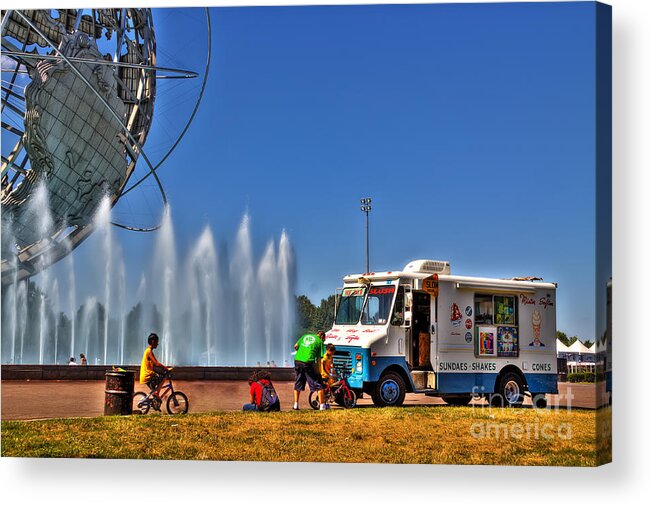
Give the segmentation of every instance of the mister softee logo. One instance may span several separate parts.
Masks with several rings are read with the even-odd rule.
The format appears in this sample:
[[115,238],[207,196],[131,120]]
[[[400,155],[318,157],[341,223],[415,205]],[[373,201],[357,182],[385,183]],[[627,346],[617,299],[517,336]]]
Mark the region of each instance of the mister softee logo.
[[303,343],[305,346],[309,346],[315,342],[315,337],[312,335],[308,335],[303,338]]

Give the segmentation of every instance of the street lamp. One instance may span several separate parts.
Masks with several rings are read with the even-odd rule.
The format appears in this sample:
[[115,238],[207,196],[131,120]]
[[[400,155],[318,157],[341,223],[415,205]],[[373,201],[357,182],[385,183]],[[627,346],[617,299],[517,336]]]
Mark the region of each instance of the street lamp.
[[369,264],[369,213],[371,210],[371,198],[363,198],[360,200],[361,206],[361,211],[366,214],[366,273],[370,273]]

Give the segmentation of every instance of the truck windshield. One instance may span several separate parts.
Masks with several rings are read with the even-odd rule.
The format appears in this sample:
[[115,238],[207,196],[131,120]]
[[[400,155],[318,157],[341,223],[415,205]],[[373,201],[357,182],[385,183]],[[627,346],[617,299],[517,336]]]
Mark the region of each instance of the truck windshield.
[[349,287],[343,289],[338,308],[335,323],[342,325],[353,325],[358,323],[363,305],[366,287],[363,286],[359,287]]
[[395,290],[395,286],[391,285],[383,285],[381,286],[373,286],[369,289],[367,298],[361,318],[361,323],[365,325],[382,325],[386,324],[393,300]]

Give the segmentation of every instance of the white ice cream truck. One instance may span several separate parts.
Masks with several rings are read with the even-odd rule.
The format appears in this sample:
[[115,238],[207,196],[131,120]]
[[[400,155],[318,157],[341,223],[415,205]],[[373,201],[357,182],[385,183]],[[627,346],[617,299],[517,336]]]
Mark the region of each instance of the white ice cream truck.
[[529,393],[537,406],[545,406],[545,393],[557,393],[556,337],[556,284],[543,282],[538,278],[495,279],[451,275],[448,261],[416,260],[406,265],[404,270],[350,275],[344,276],[344,288],[338,289],[334,325],[327,333],[326,342],[336,345],[334,367],[347,378],[351,388],[359,395],[368,393],[377,407],[402,405],[407,391],[442,397],[449,404],[463,405],[469,403],[472,397],[483,396],[494,405],[520,406]]

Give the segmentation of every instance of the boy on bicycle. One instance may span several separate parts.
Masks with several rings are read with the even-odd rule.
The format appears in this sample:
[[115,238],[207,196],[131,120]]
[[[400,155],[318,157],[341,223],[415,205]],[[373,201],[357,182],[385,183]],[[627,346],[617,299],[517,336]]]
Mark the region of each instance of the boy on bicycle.
[[159,338],[156,333],[151,333],[148,337],[148,346],[143,355],[140,371],[140,383],[145,384],[149,387],[154,397],[160,401],[159,390],[164,377],[164,373],[170,369],[157,360],[154,355],[153,350],[158,347],[159,342]]

